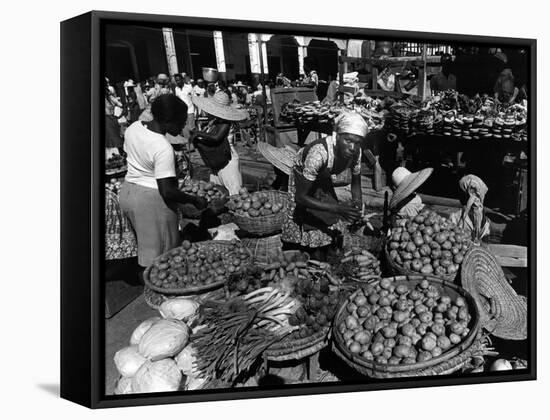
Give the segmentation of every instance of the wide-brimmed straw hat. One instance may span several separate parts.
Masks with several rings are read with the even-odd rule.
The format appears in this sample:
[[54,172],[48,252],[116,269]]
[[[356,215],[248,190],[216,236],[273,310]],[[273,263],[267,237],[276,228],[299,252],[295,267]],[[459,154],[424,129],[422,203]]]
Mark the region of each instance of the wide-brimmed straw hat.
[[269,161],[273,165],[287,175],[290,175],[294,162],[295,157],[297,153],[289,147],[285,147],[281,148],[275,147],[265,142],[258,142],[258,149],[265,159]]
[[235,87],[246,87],[246,85],[244,85],[241,81],[236,81],[238,82],[233,85]]
[[391,198],[390,203],[390,208],[395,208],[405,199],[415,192],[428,178],[433,173],[433,168],[425,168],[420,171],[412,173],[404,167],[397,167],[392,174],[392,182],[397,187]]
[[475,298],[481,317],[481,325],[491,334],[504,339],[513,340],[525,340],[527,336],[527,302],[525,297],[518,295],[508,282],[501,267],[493,254],[484,248],[475,245],[466,255],[462,263],[461,272],[461,278],[462,286]]
[[227,94],[222,91],[218,91],[213,96],[208,98],[196,96],[192,96],[192,102],[198,107],[207,113],[219,118],[230,121],[240,121],[248,119],[249,115],[246,110],[237,108],[231,104],[231,100]]

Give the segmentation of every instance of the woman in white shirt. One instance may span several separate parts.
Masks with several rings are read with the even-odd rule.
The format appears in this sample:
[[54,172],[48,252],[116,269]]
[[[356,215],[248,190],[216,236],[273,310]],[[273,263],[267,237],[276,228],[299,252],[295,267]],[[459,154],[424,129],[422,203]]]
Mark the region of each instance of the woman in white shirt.
[[164,134],[178,135],[186,124],[187,108],[184,102],[171,93],[156,98],[151,107],[153,121],[136,121],[125,132],[124,150],[127,154],[128,171],[120,193],[120,207],[131,222],[137,236],[138,248],[138,264],[143,267],[149,266],[157,256],[179,245],[180,241],[176,208],[177,203],[189,203],[200,209],[206,208],[206,199],[185,194],[178,189],[176,178],[175,158],[173,149]]

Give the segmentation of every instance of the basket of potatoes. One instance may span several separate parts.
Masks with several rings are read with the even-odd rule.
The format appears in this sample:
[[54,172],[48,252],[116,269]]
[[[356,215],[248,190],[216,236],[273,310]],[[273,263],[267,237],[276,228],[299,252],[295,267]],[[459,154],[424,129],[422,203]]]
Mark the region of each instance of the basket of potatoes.
[[[213,183],[200,180],[190,179],[185,180],[179,180],[178,185],[179,189],[187,194],[205,198],[209,206],[215,213],[219,213],[221,210],[217,206],[225,200],[229,194],[226,188],[222,186]],[[199,219],[203,211],[190,204],[179,204],[178,207],[181,217],[193,219]]]
[[263,236],[266,235],[272,235],[281,231],[282,225],[285,219],[289,201],[287,193],[273,190],[269,191],[261,191],[250,193],[246,188],[242,188],[238,194],[230,197],[228,202],[227,207],[232,215],[235,223],[242,230],[253,235]]

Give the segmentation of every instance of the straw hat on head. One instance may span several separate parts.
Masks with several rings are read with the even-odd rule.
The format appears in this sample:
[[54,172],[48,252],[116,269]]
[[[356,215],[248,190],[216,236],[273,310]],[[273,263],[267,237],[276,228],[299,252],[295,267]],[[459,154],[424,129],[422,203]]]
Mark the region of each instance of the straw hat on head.
[[287,175],[290,175],[294,162],[297,153],[289,147],[280,148],[272,146],[265,142],[258,142],[258,149],[265,159],[269,161],[275,167],[280,170]]
[[461,285],[474,297],[480,313],[482,326],[493,335],[507,340],[525,340],[527,336],[527,303],[526,298],[517,294],[507,281],[503,271],[493,254],[484,248],[476,246],[467,253],[463,261],[461,269]]
[[246,87],[246,85],[244,85],[241,81],[236,81],[238,82],[233,85],[235,87]]
[[136,86],[133,80],[131,79],[127,80],[129,81],[124,82],[124,86],[125,88],[130,87],[136,87]]
[[404,167],[397,167],[392,174],[392,181],[396,188],[390,200],[390,207],[391,209],[395,208],[405,199],[415,192],[428,178],[433,173],[433,168],[426,168],[420,171],[412,173]]
[[222,91],[218,91],[213,96],[208,98],[197,96],[192,96],[192,103],[207,113],[219,118],[230,121],[242,121],[248,119],[249,115],[247,111],[243,109],[239,109],[231,105],[231,100],[227,94]]

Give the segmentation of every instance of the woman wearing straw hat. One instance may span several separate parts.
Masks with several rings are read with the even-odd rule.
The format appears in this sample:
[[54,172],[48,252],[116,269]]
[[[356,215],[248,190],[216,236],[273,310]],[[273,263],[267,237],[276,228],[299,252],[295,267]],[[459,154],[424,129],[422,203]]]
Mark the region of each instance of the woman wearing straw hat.
[[412,173],[404,167],[397,167],[392,174],[392,180],[394,191],[389,206],[393,218],[412,217],[417,216],[424,206],[420,197],[415,191],[424,183],[433,172],[433,168],[426,168],[418,172]]
[[[295,248],[304,249],[317,259],[324,259],[331,246],[337,245],[338,233],[344,230],[344,222],[356,222],[361,216],[360,204],[362,200],[361,181],[360,175],[361,167],[361,144],[367,133],[367,124],[359,114],[352,112],[344,112],[336,122],[335,131],[332,135],[309,144],[297,152],[289,179],[290,208],[287,221],[283,225],[281,238],[287,248]],[[331,176],[352,168],[352,180],[351,185],[353,204],[338,203]]]
[[248,111],[231,106],[231,100],[225,92],[219,91],[209,98],[199,97],[193,97],[192,102],[209,116],[209,122],[205,131],[192,131],[191,135],[194,144],[201,156],[206,166],[211,169],[210,181],[216,184],[221,185],[228,189],[230,195],[238,194],[242,186],[242,177],[240,172],[238,155],[229,139],[232,123],[248,119]]
[[473,241],[478,242],[490,233],[490,223],[485,215],[483,203],[485,195],[488,191],[486,184],[477,176],[470,174],[461,178],[459,182],[459,186],[463,194],[461,201],[463,205],[462,209],[450,215],[450,221],[455,223],[460,227],[470,234]]

